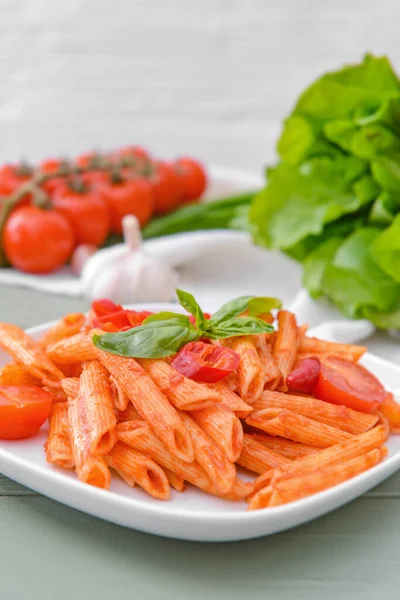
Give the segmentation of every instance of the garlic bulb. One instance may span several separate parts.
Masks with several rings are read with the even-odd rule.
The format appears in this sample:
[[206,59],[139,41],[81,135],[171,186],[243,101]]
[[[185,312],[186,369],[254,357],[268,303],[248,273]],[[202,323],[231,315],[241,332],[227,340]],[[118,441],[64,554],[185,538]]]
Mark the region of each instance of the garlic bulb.
[[125,244],[116,246],[98,251],[85,262],[81,275],[84,294],[92,300],[98,298],[107,297],[117,303],[126,304],[140,302],[161,302],[171,300],[174,296],[177,283],[177,276],[171,268],[161,261],[145,253],[141,247],[142,242],[138,220],[132,214],[123,218],[123,228]]

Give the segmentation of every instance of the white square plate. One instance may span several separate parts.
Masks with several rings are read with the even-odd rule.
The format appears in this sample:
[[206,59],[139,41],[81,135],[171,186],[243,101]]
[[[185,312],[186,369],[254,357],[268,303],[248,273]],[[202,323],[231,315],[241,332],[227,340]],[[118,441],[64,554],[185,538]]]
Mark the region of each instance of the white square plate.
[[[200,541],[234,541],[259,537],[281,531],[318,517],[354,499],[384,480],[400,468],[400,436],[392,435],[386,443],[390,453],[384,461],[372,469],[340,485],[315,495],[287,505],[247,513],[245,503],[228,502],[205,494],[190,485],[183,495],[172,490],[171,500],[164,502],[154,499],[138,488],[131,489],[117,477],[113,477],[110,491],[103,491],[78,481],[74,473],[59,469],[46,463],[43,449],[47,428],[46,424],[36,437],[19,441],[0,441],[0,472],[20,483],[40,493],[74,508],[117,524],[150,533],[180,539]],[[400,386],[400,370],[397,366],[368,353],[362,360],[363,364],[375,374],[388,389],[397,390]],[[177,310],[176,305],[140,305],[139,309],[158,310]],[[35,337],[42,335],[51,324],[45,324],[27,331]],[[335,338],[334,324],[330,323],[325,328],[326,338]],[[0,366],[8,361],[8,357],[0,351]],[[319,325],[317,334],[324,338],[324,325]]]

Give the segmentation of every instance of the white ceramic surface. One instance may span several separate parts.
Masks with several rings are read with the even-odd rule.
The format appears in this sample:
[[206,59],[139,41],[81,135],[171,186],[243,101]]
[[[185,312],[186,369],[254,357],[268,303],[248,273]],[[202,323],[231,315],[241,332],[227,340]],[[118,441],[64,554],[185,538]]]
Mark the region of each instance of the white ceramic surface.
[[[209,496],[190,486],[182,495],[173,491],[170,501],[162,502],[151,498],[138,488],[131,489],[115,476],[110,491],[104,491],[79,482],[74,474],[51,466],[45,462],[43,447],[47,429],[45,425],[36,437],[19,442],[0,441],[0,472],[24,485],[65,504],[94,516],[128,527],[151,533],[174,538],[201,541],[232,541],[258,537],[284,530],[320,516],[350,501],[375,486],[400,468],[400,436],[391,436],[388,441],[389,455],[383,462],[371,470],[353,479],[331,489],[288,505],[246,513],[244,503],[233,503]],[[368,353],[362,362],[390,389],[399,389],[400,369],[394,365]],[[318,335],[337,340],[339,335],[335,330],[335,323],[318,326]],[[141,305],[140,309],[159,310],[176,309],[170,305]],[[38,336],[48,329],[48,323],[28,331],[34,336]],[[7,357],[0,352],[0,365],[7,361]]]

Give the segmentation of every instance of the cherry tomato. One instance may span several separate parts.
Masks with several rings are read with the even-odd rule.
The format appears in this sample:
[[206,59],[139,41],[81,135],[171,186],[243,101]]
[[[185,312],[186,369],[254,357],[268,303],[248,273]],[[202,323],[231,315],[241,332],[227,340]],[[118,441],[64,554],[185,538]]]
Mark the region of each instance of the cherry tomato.
[[174,163],[174,167],[179,177],[181,185],[182,193],[181,202],[184,203],[192,202],[200,198],[204,192],[207,186],[207,175],[204,167],[200,162],[188,157],[181,157]]
[[64,216],[69,221],[75,236],[76,244],[88,244],[96,246],[100,246],[108,236],[110,228],[110,220],[108,208],[102,196],[95,190],[84,184],[81,186],[71,189],[71,185],[68,181],[63,185],[59,185],[55,190],[52,199],[52,203],[55,210]]
[[33,170],[30,166],[24,165],[12,165],[8,164],[0,168],[0,195],[6,196],[11,194],[21,185],[30,179],[33,174]]
[[322,361],[320,373],[314,394],[319,399],[336,404],[343,405],[359,411],[369,413],[374,411],[382,404],[386,393],[384,388],[377,378],[361,365],[335,357],[328,357]]
[[47,392],[36,386],[26,386],[0,385],[0,439],[20,439],[29,437],[35,435],[43,424],[48,418],[51,410],[52,402],[52,396]]
[[3,236],[3,244],[6,255],[12,266],[22,271],[37,274],[49,273],[63,266],[71,254],[74,246],[74,236],[70,224],[64,216],[54,211],[48,211],[32,206],[17,208],[9,217],[5,225]]
[[98,190],[101,195],[106,202],[110,213],[111,221],[111,230],[115,233],[122,233],[122,218],[127,215],[135,215],[142,227],[149,221],[153,213],[153,199],[151,185],[143,179],[137,178],[123,180],[119,183],[99,183]]
[[151,162],[151,156],[148,151],[143,148],[139,146],[128,146],[122,148],[114,153],[112,157],[120,161],[128,166],[133,166],[141,169],[147,164]]
[[155,214],[160,215],[168,213],[175,209],[178,205],[182,196],[182,188],[180,178],[174,169],[169,163],[161,161],[157,161],[152,165],[153,169],[150,177],[150,181],[152,186],[154,201],[154,210]]
[[295,366],[291,373],[287,376],[286,381],[289,391],[301,392],[307,394],[313,394],[313,393],[318,381],[320,372],[320,359],[312,357],[300,360]]
[[172,367],[181,374],[197,382],[214,383],[219,381],[232,372],[238,367],[240,360],[239,354],[228,348],[221,346],[215,346],[200,341],[187,343],[174,358],[171,363]]
[[97,152],[89,152],[80,155],[75,159],[75,163],[80,167],[84,168],[92,166],[94,167],[105,160],[104,159],[108,157]]

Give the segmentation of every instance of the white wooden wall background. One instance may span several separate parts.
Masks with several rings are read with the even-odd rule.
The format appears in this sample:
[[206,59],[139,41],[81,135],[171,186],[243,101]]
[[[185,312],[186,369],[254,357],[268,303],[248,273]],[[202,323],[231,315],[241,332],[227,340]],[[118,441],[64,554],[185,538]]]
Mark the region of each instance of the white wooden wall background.
[[358,61],[365,51],[388,54],[400,70],[400,0],[122,0],[0,0],[0,160],[35,159],[48,155],[75,153],[95,147],[105,148],[133,142],[147,145],[155,153],[168,156],[188,152],[215,163],[236,165],[256,170],[274,158],[273,150],[280,123],[302,88],[320,73],[346,62]]

